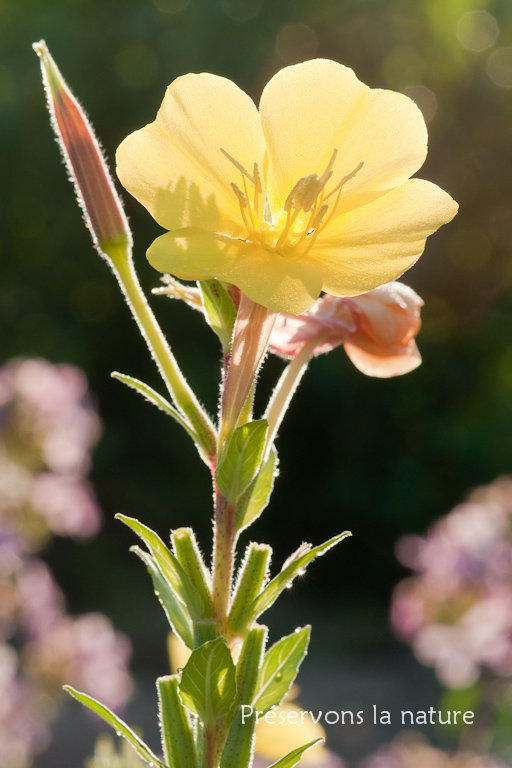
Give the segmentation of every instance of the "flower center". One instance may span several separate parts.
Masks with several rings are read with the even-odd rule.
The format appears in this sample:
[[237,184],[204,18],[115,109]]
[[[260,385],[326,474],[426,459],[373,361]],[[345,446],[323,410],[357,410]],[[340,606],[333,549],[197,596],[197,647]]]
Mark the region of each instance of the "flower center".
[[[326,187],[333,174],[333,168],[338,152],[335,148],[321,177],[314,173],[299,179],[290,191],[283,204],[282,224],[278,226],[274,225],[268,201],[263,188],[257,163],[254,163],[252,175],[234,158],[221,148],[220,150],[241,174],[241,187],[231,181],[231,187],[237,199],[249,240],[271,251],[282,251],[283,246],[287,246],[287,256],[291,258],[290,248],[297,249],[297,256],[303,256],[312,248],[317,237],[333,218],[340,201],[343,186],[358,173],[363,165],[363,160],[350,173],[346,175],[326,194]],[[334,197],[333,201],[327,205],[327,200]]]

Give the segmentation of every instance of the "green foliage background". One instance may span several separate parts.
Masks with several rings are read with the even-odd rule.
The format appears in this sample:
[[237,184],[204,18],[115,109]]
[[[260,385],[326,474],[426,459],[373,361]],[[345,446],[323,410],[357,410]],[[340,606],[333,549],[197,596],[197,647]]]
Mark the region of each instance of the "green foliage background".
[[[418,341],[424,361],[420,369],[398,380],[369,380],[352,368],[341,349],[311,364],[279,439],[281,474],[271,506],[250,533],[251,538],[273,544],[278,563],[304,539],[317,543],[348,527],[355,535],[335,554],[322,559],[299,589],[295,588],[273,620],[288,625],[318,619],[313,648],[322,653],[376,651],[389,641],[386,616],[391,588],[403,572],[393,557],[394,542],[402,533],[425,530],[431,520],[448,511],[471,488],[512,470],[512,174],[512,63],[502,76],[510,87],[498,86],[487,73],[494,50],[512,47],[512,5],[503,0],[247,0],[0,0],[0,150],[2,154],[0,356],[39,355],[85,368],[106,427],[95,457],[93,478],[107,520],[102,534],[90,545],[57,540],[46,554],[69,596],[71,610],[104,610],[134,639],[137,663],[163,658],[163,622],[144,573],[127,550],[133,539],[113,518],[116,512],[139,518],[165,536],[168,528],[193,524],[205,549],[210,550],[210,491],[207,473],[179,428],[108,376],[114,368],[159,387],[159,381],[111,275],[92,249],[50,131],[33,43],[43,37],[72,89],[85,106],[111,161],[120,141],[133,130],[152,120],[168,83],[185,72],[210,71],[233,79],[257,100],[265,81],[284,65],[316,56],[332,58],[352,67],[367,84],[417,94],[429,114],[430,153],[420,174],[449,191],[462,207],[455,221],[428,240],[425,255],[404,279],[425,298],[424,325]],[[163,298],[151,300],[188,377],[212,412],[216,410],[219,348],[197,313]],[[498,21],[499,33],[492,47],[480,52],[465,49],[457,35],[457,24],[467,11],[484,9]],[[135,237],[137,266],[147,290],[158,284],[158,276],[146,265],[144,251],[160,230],[145,211],[124,193]],[[261,405],[282,365],[274,358],[262,375]]]

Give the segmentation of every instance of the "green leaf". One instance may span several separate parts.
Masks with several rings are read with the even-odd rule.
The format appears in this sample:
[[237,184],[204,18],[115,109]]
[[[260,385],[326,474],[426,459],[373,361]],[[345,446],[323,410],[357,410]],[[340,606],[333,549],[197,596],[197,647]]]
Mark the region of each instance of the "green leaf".
[[186,706],[199,716],[207,728],[213,727],[217,721],[226,715],[234,705],[236,697],[235,667],[229,650],[223,638],[219,638],[203,645],[192,653],[183,670],[180,688],[180,694]]
[[202,294],[202,301],[206,318],[210,326],[218,336],[220,340],[224,351],[229,349],[237,313],[232,300],[224,287],[220,281],[215,279],[197,282]]
[[70,686],[64,686],[64,689],[68,691],[71,695],[94,712],[115,729],[116,733],[126,739],[141,758],[156,768],[166,768],[144,742],[139,738],[135,732],[106,707],[91,697],[74,689]]
[[159,699],[159,717],[161,729],[162,741],[167,762],[174,768],[197,768],[198,764],[193,732],[184,706],[178,694],[178,675],[159,677],[157,683]]
[[177,596],[187,607],[192,619],[200,618],[204,616],[205,607],[199,593],[186,572],[175,556],[168,549],[156,533],[138,521],[117,513],[116,518],[122,521],[138,535],[145,543],[164,577]]
[[238,706],[235,711],[225,745],[223,749],[220,764],[220,768],[248,768],[252,763],[255,737],[254,732],[256,720],[256,714],[254,711],[249,717],[242,717],[242,706]]
[[310,635],[310,626],[306,626],[283,638],[273,645],[264,656],[257,687],[253,702],[253,706],[258,713],[266,713],[274,706],[278,706],[289,690],[296,676],[300,665],[307,652]]
[[199,593],[205,607],[204,617],[208,618],[213,616],[213,605],[211,591],[211,579],[203,560],[198,544],[193,531],[191,528],[180,528],[173,531],[171,535],[171,539],[175,556],[186,572]]
[[268,579],[268,568],[272,552],[271,546],[264,544],[258,544],[253,542],[247,547],[245,558],[239,570],[235,591],[228,618],[228,630],[234,634],[244,635],[248,628],[248,608],[261,592]]
[[261,593],[252,603],[248,609],[247,615],[250,621],[253,621],[272,605],[282,591],[291,584],[294,578],[303,573],[307,565],[313,560],[326,552],[352,533],[345,532],[332,538],[323,544],[309,550],[297,557],[293,558],[289,564],[285,563],[282,571],[273,579],[269,583]]
[[268,767],[270,768],[292,768],[301,758],[304,752],[311,748],[320,741],[324,741],[322,738],[318,738],[302,746],[291,751],[286,755],[275,763]]
[[237,506],[235,516],[235,527],[239,532],[251,524],[261,513],[267,505],[274,485],[275,478],[277,475],[277,454],[274,447],[272,448],[268,457],[261,467],[256,477],[241,498]]
[[136,546],[135,546],[130,549],[141,558],[147,567],[153,583],[154,590],[164,610],[170,625],[174,631],[182,640],[188,648],[194,649],[194,633],[193,624],[187,609],[178,599],[167,581],[160,570],[154,558],[147,552]]
[[251,704],[258,689],[258,685],[263,658],[264,649],[266,644],[268,630],[266,626],[256,624],[248,634],[242,646],[236,667],[237,703],[247,705]]
[[196,436],[192,427],[186,419],[163,397],[148,385],[131,376],[114,371],[111,373],[111,377],[124,383],[131,388],[138,392],[149,402],[176,420],[188,433],[196,441]]
[[216,472],[216,479],[219,490],[229,500],[238,500],[254,479],[260,465],[269,423],[265,420],[255,420],[242,425],[235,429],[222,456]]

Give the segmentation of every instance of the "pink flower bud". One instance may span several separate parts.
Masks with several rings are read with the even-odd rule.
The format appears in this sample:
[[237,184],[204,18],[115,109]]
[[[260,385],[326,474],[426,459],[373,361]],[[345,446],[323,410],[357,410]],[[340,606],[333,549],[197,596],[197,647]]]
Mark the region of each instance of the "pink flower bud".
[[354,365],[366,375],[384,378],[404,374],[415,368],[422,362],[414,339],[420,328],[420,309],[423,302],[413,290],[396,280],[357,297],[335,297],[326,294],[319,299],[308,312],[298,316],[279,315],[270,342],[270,349],[276,354],[287,357],[294,357],[317,338],[317,343],[313,348],[312,355],[325,353],[342,344]]
[[120,201],[115,189],[97,140],[84,112],[69,89],[48,50],[43,40],[33,46],[40,59],[43,79],[53,126],[64,159],[76,192],[79,203],[83,211],[85,221],[91,233],[95,246],[101,255],[107,255],[113,258],[128,254],[131,250],[132,240],[129,226]]

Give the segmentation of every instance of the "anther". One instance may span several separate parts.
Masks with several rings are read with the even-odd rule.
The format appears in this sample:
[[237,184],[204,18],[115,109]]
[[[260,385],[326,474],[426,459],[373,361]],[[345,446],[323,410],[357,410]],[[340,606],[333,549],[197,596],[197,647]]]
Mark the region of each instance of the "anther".
[[310,229],[315,230],[319,227],[325,214],[327,211],[329,206],[325,204],[321,206],[310,225]]
[[245,176],[250,180],[252,184],[255,184],[255,180],[243,166],[234,158],[226,151],[222,148],[219,149],[227,159]]
[[244,208],[248,207],[247,206],[247,200],[245,196],[235,182],[231,182],[231,186],[240,203],[240,205]]

